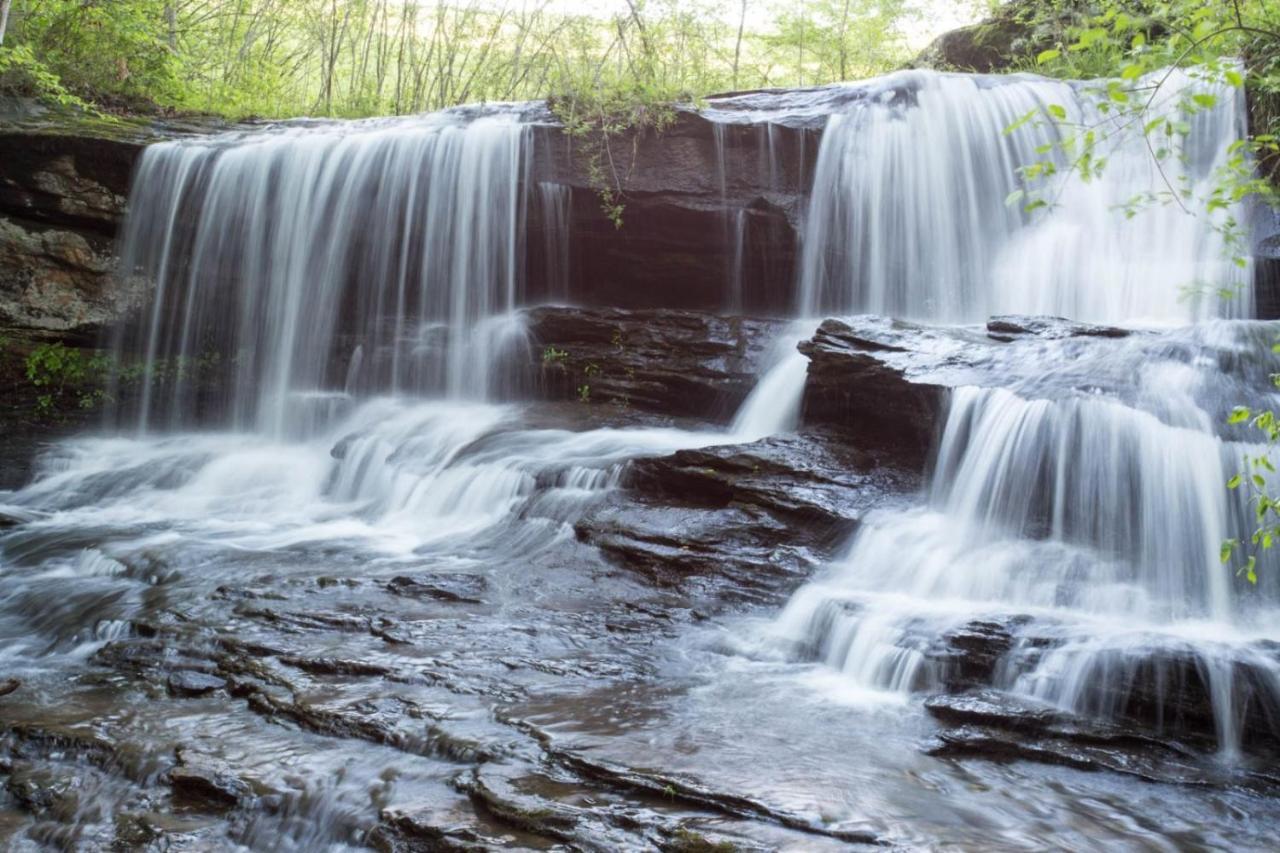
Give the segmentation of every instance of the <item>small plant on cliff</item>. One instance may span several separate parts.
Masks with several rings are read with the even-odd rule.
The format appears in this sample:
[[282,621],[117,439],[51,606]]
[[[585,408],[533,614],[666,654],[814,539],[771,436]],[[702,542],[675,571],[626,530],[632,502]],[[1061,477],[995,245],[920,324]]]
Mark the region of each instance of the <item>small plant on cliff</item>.
[[[558,81],[558,93],[548,98],[548,106],[561,122],[565,134],[572,139],[589,181],[599,197],[602,212],[618,228],[622,227],[626,185],[645,132],[663,133],[676,119],[675,102],[690,100],[682,85],[690,81],[682,76],[671,77],[667,53],[669,48],[644,12],[643,4],[628,1],[629,13],[616,19],[614,48],[619,56],[603,55],[596,64],[576,68]],[[629,136],[630,155],[625,148]]]
[[[548,100],[549,107],[562,123],[564,133],[574,140],[578,156],[582,158],[588,180],[598,196],[602,212],[618,228],[622,228],[625,205],[625,187],[638,150],[639,143],[646,131],[661,133],[675,121],[674,96],[661,93],[646,86],[632,84],[571,90]],[[630,137],[630,154],[620,142],[628,133]]]
[[558,349],[552,345],[548,345],[543,352],[543,364],[553,364],[563,362],[568,356],[568,352],[563,350]]
[[28,355],[25,363],[26,375],[31,384],[41,390],[36,399],[36,414],[41,417],[55,417],[69,405],[81,409],[92,409],[106,398],[102,380],[110,373],[110,359],[98,353],[88,354],[81,350],[70,348],[59,342],[40,345]]

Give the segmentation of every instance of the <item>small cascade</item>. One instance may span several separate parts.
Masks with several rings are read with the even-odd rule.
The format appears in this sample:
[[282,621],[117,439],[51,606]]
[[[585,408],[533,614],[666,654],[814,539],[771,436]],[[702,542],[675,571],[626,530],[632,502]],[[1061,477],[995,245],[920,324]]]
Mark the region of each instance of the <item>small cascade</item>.
[[732,224],[729,229],[730,262],[729,266],[730,284],[729,310],[740,313],[743,306],[744,296],[743,292],[746,269],[746,258],[748,246],[748,214],[744,208],[732,213]]
[[[1026,112],[1062,104],[1071,123],[1108,125],[1084,85],[1020,76],[1001,78],[906,72],[860,87],[864,95],[827,122],[803,237],[800,296],[803,313],[871,312],[941,323],[974,323],[997,313],[1051,314],[1136,328],[1121,347],[1088,358],[1089,344],[1040,344],[1035,359],[984,387],[954,388],[922,506],[873,515],[827,575],[799,590],[773,627],[791,653],[837,668],[856,686],[899,702],[912,692],[946,689],[953,672],[947,637],[992,624],[1013,637],[988,685],[1079,713],[1174,727],[1185,703],[1209,709],[1220,750],[1231,755],[1280,707],[1280,658],[1271,651],[1280,605],[1276,566],[1267,566],[1256,589],[1237,580],[1219,558],[1222,541],[1252,529],[1248,496],[1226,490],[1255,436],[1224,426],[1235,403],[1279,405],[1266,376],[1280,366],[1269,353],[1270,325],[1210,318],[1251,315],[1248,270],[1236,267],[1222,230],[1228,216],[1247,222],[1242,208],[1195,216],[1174,204],[1152,204],[1128,219],[1120,210],[1128,199],[1164,189],[1141,132],[1111,125],[1108,166],[1089,183],[1067,173],[1048,189],[1053,206],[1028,214],[1004,200],[1023,187],[1017,171],[1057,138],[1052,124],[1031,122],[1008,134],[1003,130]],[[1242,94],[1174,70],[1154,111],[1191,125],[1168,164],[1169,179],[1200,206],[1245,123]],[[1214,95],[1213,107],[1175,116],[1188,92]],[[1196,324],[1158,333],[1140,324]]]
[[[525,127],[512,115],[499,113],[474,118],[446,113],[404,120],[290,125],[255,133],[160,144],[147,148],[136,175],[121,251],[124,271],[155,281],[154,297],[142,327],[120,344],[146,364],[138,422],[141,429],[189,422],[196,408],[207,408],[192,377],[199,367],[219,376],[219,399],[212,402],[231,424],[276,435],[303,434],[315,428],[306,396],[356,382],[366,390],[441,392],[456,398],[484,398],[489,393],[494,350],[477,344],[473,331],[517,306],[523,201],[520,182]],[[364,355],[354,377],[350,355],[358,344]],[[152,387],[165,387],[166,399],[157,399]]]
[[[841,670],[863,688],[894,693],[941,689],[948,677],[947,658],[935,652],[948,635],[980,622],[1007,625],[1023,640],[1004,659],[994,685],[1077,712],[1120,717],[1138,689],[1160,696],[1188,679],[1179,666],[1203,674],[1223,750],[1240,746],[1242,701],[1262,690],[1264,703],[1280,703],[1280,659],[1264,651],[1280,615],[1280,564],[1263,567],[1257,588],[1238,582],[1218,558],[1221,541],[1250,527],[1248,498],[1224,486],[1246,455],[1264,450],[1222,434],[1231,396],[1255,385],[1259,372],[1280,369],[1275,357],[1265,357],[1266,324],[1211,324],[1135,339],[1107,356],[1114,373],[1093,375],[1110,383],[1127,374],[1131,384],[1109,394],[1076,390],[1073,375],[1056,384],[1033,378],[1006,388],[954,388],[924,506],[908,511],[885,512],[870,520],[828,576],[798,591],[775,626],[792,650]],[[1251,688],[1243,693],[1232,681],[1242,671]],[[1048,349],[1044,368],[1063,361]],[[1253,352],[1253,364],[1238,358]]]
[[[908,71],[859,87],[862,96],[852,107],[830,117],[824,131],[802,243],[800,313],[877,313],[919,320],[976,322],[998,313],[1052,314],[1090,322],[1196,319],[1226,313],[1250,315],[1245,299],[1219,300],[1220,289],[1242,291],[1250,276],[1233,264],[1220,228],[1230,216],[1245,221],[1240,209],[1193,215],[1174,204],[1151,204],[1127,219],[1120,211],[1135,198],[1166,191],[1165,180],[1190,192],[1188,206],[1203,208],[1216,172],[1226,161],[1246,122],[1242,91],[1201,81],[1189,72],[1171,72],[1152,113],[1190,123],[1190,133],[1176,139],[1162,178],[1142,134],[1124,125],[1125,118],[1100,113],[1088,85],[1027,76],[989,77]],[[1066,125],[1095,127],[1107,140],[1107,166],[1099,179],[1084,183],[1063,164],[1056,184],[1025,187],[1018,169],[1044,159],[1040,152],[1060,139],[1056,124],[1032,121],[1007,134],[1004,130],[1028,112],[1045,110],[1051,103],[1066,110]],[[1176,112],[1187,92],[1214,95],[1217,104],[1187,117]],[[1029,213],[1006,200],[1017,191],[1039,192],[1051,206]]]
[[554,302],[567,302],[569,298],[570,278],[572,197],[571,188],[563,184],[539,181],[537,188],[542,219],[546,290],[549,298]]
[[815,325],[806,321],[797,321],[772,343],[761,378],[735,414],[730,431],[735,440],[745,442],[757,441],[769,436],[794,430],[800,422],[801,407],[809,360],[796,348],[799,343],[813,335]]

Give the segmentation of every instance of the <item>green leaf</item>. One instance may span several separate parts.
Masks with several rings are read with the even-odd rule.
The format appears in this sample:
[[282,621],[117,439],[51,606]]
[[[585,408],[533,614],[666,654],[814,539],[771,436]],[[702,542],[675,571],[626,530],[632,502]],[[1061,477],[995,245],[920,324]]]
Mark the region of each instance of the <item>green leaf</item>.
[[1238,488],[1242,483],[1242,474],[1236,474],[1227,481],[1227,488],[1233,490]]
[[1049,104],[1047,107],[1048,112],[1056,119],[1061,120],[1065,120],[1067,116],[1067,111],[1062,105],[1056,104]]
[[1005,206],[1012,206],[1018,203],[1024,198],[1025,194],[1024,190],[1020,189],[1017,189],[1008,194],[1005,200]]
[[1056,49],[1047,49],[1039,53],[1036,58],[1037,65],[1043,65],[1056,59],[1061,56],[1061,51]]
[[1141,66],[1135,63],[1131,63],[1124,66],[1121,71],[1121,78],[1124,80],[1134,80],[1141,76],[1142,72]]
[[1215,106],[1217,102],[1216,96],[1205,93],[1198,93],[1191,96],[1194,103],[1203,108],[1211,108]]
[[1239,88],[1244,85],[1244,77],[1239,72],[1229,68],[1224,74],[1225,78],[1230,85],[1234,87]]
[[1012,133],[1029,122],[1033,118],[1035,117],[1038,111],[1033,109],[1018,118],[1004,129],[1003,134],[1008,135]]
[[1235,407],[1228,419],[1228,424],[1232,425],[1242,423],[1248,420],[1251,414],[1250,409],[1243,407]]

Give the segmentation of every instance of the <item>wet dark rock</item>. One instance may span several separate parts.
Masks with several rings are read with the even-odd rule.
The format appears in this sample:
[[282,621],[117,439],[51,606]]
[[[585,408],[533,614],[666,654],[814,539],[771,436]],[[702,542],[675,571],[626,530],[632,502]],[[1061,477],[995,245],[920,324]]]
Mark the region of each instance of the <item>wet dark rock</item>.
[[486,592],[488,584],[483,576],[455,573],[437,574],[395,577],[387,585],[387,590],[396,595],[434,600],[453,603],[474,604],[483,604],[482,595]]
[[11,678],[0,681],[0,696],[4,696],[12,693],[19,689],[22,683],[19,679],[14,678]]
[[774,808],[749,797],[718,791],[680,777],[622,767],[547,745],[548,754],[558,763],[574,771],[583,777],[616,789],[629,790],[660,798],[664,801],[740,818],[762,819],[793,830],[832,838],[852,844],[877,845],[883,843],[874,833],[858,830],[848,830],[822,824],[815,820]]
[[286,596],[276,591],[268,589],[251,587],[233,587],[225,585],[221,585],[215,589],[213,594],[215,598],[230,600],[286,600]]
[[519,791],[505,774],[492,772],[493,768],[484,765],[459,781],[459,788],[468,793],[479,808],[506,824],[518,829],[537,835],[562,841],[573,841],[579,820],[576,810],[561,806],[547,799],[529,795]]
[[[1085,686],[1077,702],[1096,720],[1107,721],[1090,724],[1095,733],[1109,724],[1121,727],[1131,736],[1140,732],[1160,743],[1184,743],[1206,754],[1218,750],[1218,724],[1214,714],[1214,686],[1209,666],[1192,648],[1166,643],[1137,644],[1099,656],[1097,677],[1085,677]],[[1023,615],[974,621],[940,635],[924,648],[924,657],[932,666],[932,684],[952,694],[995,686],[1002,667],[1017,673],[1031,670],[1061,642],[1053,628]],[[1247,751],[1264,756],[1280,755],[1280,709],[1269,681],[1272,663],[1280,652],[1260,644],[1223,666],[1221,676],[1230,680],[1242,744]],[[950,698],[932,700],[928,707],[941,716],[962,709],[968,714],[976,709],[972,697],[955,706]],[[1016,720],[1023,717],[1035,718],[1039,727],[1048,722],[1020,707],[1000,725],[1019,731],[1023,730]],[[1000,707],[1010,710],[1012,699],[1001,696]]]
[[176,752],[177,765],[169,771],[169,779],[175,803],[182,807],[219,810],[229,809],[246,803],[254,796],[250,784],[240,777],[223,761],[179,747]]
[[78,780],[74,774],[63,769],[52,766],[22,762],[14,764],[9,770],[4,790],[28,812],[46,819],[66,821],[73,820],[79,803]]
[[377,677],[387,677],[394,675],[394,670],[389,667],[364,661],[334,658],[312,658],[289,655],[283,655],[279,657],[280,662],[312,674]]
[[919,478],[878,451],[860,451],[846,443],[844,434],[809,431],[800,434],[776,436],[750,444],[716,446],[633,460],[624,481],[628,491],[587,515],[575,525],[578,537],[633,570],[663,585],[678,584],[695,577],[728,580],[730,597],[768,598],[811,570],[816,560],[847,538],[867,511],[889,498],[916,490]]
[[856,426],[860,432],[887,446],[897,447],[912,458],[921,462],[932,445],[939,427],[946,400],[946,387],[941,384],[912,381],[908,366],[881,358],[884,352],[907,352],[912,342],[907,336],[869,337],[860,329],[840,320],[828,319],[822,323],[813,338],[800,344],[799,349],[810,359],[803,400],[803,415],[805,423]]
[[693,416],[725,421],[754,387],[768,345],[783,324],[776,321],[726,317],[689,311],[596,309],[542,307],[528,310],[529,333],[539,362],[539,392],[552,399],[573,399],[592,404],[606,403],[674,416]]
[[980,758],[998,761],[1024,760],[1065,766],[1088,771],[1104,770],[1135,776],[1150,781],[1187,784],[1203,784],[1205,768],[1201,764],[1183,761],[1173,756],[1154,755],[1075,742],[1062,738],[1040,737],[969,727],[959,727],[944,731],[925,749],[928,754],[940,757]]
[[[736,849],[732,844],[714,843],[656,807],[648,807],[623,791],[613,790],[556,770],[523,765],[487,763],[455,779],[456,788],[468,794],[478,813],[516,832],[546,843],[557,843],[584,850],[647,849],[701,851]],[[682,812],[688,804],[678,804]]]
[[61,725],[56,723],[42,724],[24,721],[0,724],[0,732],[10,737],[9,751],[13,755],[25,759],[44,758],[55,754],[63,758],[76,758],[96,767],[121,766],[122,760],[115,742],[101,733],[76,726]]
[[[591,175],[589,146],[552,123],[534,130],[533,171],[536,180],[569,188],[569,275],[563,293],[548,295],[580,304],[640,308],[718,309],[737,300],[747,312],[783,313],[793,308],[797,230],[818,149],[820,122],[718,123],[687,109],[678,109],[674,123],[659,134],[649,129],[627,130],[610,142],[613,151],[625,151],[626,166],[616,170],[625,205],[620,229],[602,211],[598,196],[599,180]],[[545,263],[546,229],[540,204],[530,209],[530,269],[541,270]],[[735,263],[739,210],[744,250],[742,280],[734,282],[730,272]],[[711,98],[708,103],[715,108],[750,110],[748,101]]]
[[[1215,688],[1208,665],[1192,648],[1166,644],[1115,651],[1104,660],[1108,676],[1090,680],[1082,701],[1101,715],[1133,724],[1166,738],[1186,740],[1206,750],[1217,749],[1218,727],[1213,713]],[[1260,646],[1221,665],[1221,677],[1229,678],[1243,749],[1261,755],[1280,756],[1280,703],[1272,683],[1274,661],[1280,652]]]
[[739,509],[691,511],[675,507],[643,506],[621,503],[600,508],[575,526],[579,540],[595,546],[621,564],[663,586],[677,585],[692,578],[721,578],[738,584],[737,595],[746,595],[752,590],[782,586],[784,581],[806,574],[810,565],[796,549],[781,545],[788,535],[784,525]]
[[235,610],[238,615],[272,624],[282,630],[294,632],[309,630],[331,630],[343,632],[361,633],[370,630],[370,624],[367,618],[349,614],[330,612],[296,612],[246,606],[240,606]]
[[932,664],[942,683],[948,691],[960,691],[968,688],[986,686],[993,683],[999,662],[1014,647],[1016,629],[1028,621],[1027,617],[1013,617],[1005,620],[976,620],[942,635],[925,651],[925,658]]
[[488,851],[503,846],[503,840],[482,835],[467,823],[458,820],[457,815],[429,804],[385,808],[380,815],[380,822],[370,833],[366,841],[382,853],[421,853],[425,851],[445,853],[468,853],[472,851]]
[[216,676],[200,672],[184,671],[171,674],[167,681],[168,692],[175,697],[195,697],[204,696],[221,689],[227,686],[225,680]]
[[1071,337],[1089,337],[1122,338],[1132,334],[1129,330],[1116,327],[1081,323],[1058,317],[1048,316],[1034,316],[1004,315],[991,318],[987,324],[988,335],[993,339],[1006,342],[1014,340],[1020,336],[1029,335],[1047,339],[1057,339]]
[[647,496],[688,505],[718,508],[736,505],[766,512],[784,522],[806,542],[829,543],[845,540],[861,516],[883,493],[908,490],[917,485],[913,476],[895,466],[887,454],[857,448],[845,442],[842,435],[811,431],[799,434],[774,436],[745,445],[723,445],[680,451],[668,456],[637,459],[630,466],[626,483]]
[[[1234,772],[1210,756],[1199,754],[1176,742],[1152,736],[1132,726],[1088,719],[998,691],[988,690],[966,694],[931,697],[924,706],[935,717],[950,727],[925,746],[928,753],[939,756],[1033,761],[1089,770],[1106,770],[1154,781],[1184,784],[1232,784],[1249,780],[1249,775]],[[1267,784],[1267,780],[1259,778],[1253,781]]]
[[296,689],[288,696],[246,680],[237,682],[236,694],[246,699],[250,709],[270,719],[291,723],[309,731],[326,736],[362,740],[391,747],[407,753],[462,762],[485,761],[493,756],[488,746],[449,731],[438,723],[422,723],[430,715],[410,700],[395,696],[386,696],[334,705],[309,702],[299,698]]
[[1246,763],[1237,767],[1224,763],[1211,753],[1188,746],[1130,723],[1090,719],[994,690],[983,690],[965,694],[933,696],[924,703],[927,711],[949,727],[924,746],[929,754],[945,757],[980,758],[999,761],[1026,760],[1092,771],[1104,770],[1138,777],[1148,781],[1207,786],[1246,786],[1272,790],[1277,781],[1273,772]]
[[730,840],[717,840],[705,834],[681,826],[659,847],[665,853],[733,853],[740,848]]

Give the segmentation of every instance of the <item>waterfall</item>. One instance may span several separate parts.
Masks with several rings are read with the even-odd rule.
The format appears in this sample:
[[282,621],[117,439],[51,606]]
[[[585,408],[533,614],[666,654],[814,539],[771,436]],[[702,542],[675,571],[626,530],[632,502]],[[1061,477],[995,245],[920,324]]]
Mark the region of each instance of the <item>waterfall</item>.
[[[525,128],[508,114],[474,118],[445,113],[403,120],[290,125],[254,133],[157,144],[146,149],[136,175],[121,251],[124,272],[154,281],[155,293],[145,322],[122,346],[141,356],[146,366],[138,422],[141,428],[188,423],[198,401],[196,383],[189,378],[197,365],[215,370],[222,382],[218,407],[230,424],[279,436],[314,429],[314,401],[345,385],[389,390],[439,391],[456,398],[484,398],[493,382],[494,351],[516,334],[502,319],[517,305],[523,200],[520,176]],[[151,391],[167,378],[168,397],[160,401]]]
[[542,218],[546,289],[549,297],[554,301],[567,302],[569,297],[570,283],[572,194],[569,186],[540,180],[537,186]]
[[[1050,313],[1090,322],[1197,319],[1228,311],[1247,316],[1250,307],[1235,298],[1222,305],[1216,293],[1223,288],[1242,291],[1250,276],[1233,264],[1220,229],[1237,210],[1194,215],[1176,204],[1150,204],[1128,219],[1118,211],[1136,198],[1165,191],[1166,184],[1189,191],[1188,209],[1202,204],[1247,120],[1242,91],[1197,80],[1193,72],[1173,71],[1152,108],[1152,115],[1189,120],[1190,133],[1173,138],[1162,176],[1143,135],[1128,116],[1101,113],[1091,86],[1028,76],[988,77],[911,71],[860,87],[864,93],[851,110],[830,117],[822,138],[802,244],[799,303],[802,314],[870,312],[911,319],[974,322],[996,313]],[[1095,126],[1107,164],[1100,178],[1085,183],[1060,161],[1061,174],[1047,186],[1026,186],[1018,169],[1045,159],[1044,149],[1061,139],[1056,123],[1034,120],[1006,134],[1018,118],[1053,104],[1066,110],[1065,126]],[[1038,189],[1051,205],[1028,214],[1021,205],[1006,203],[1011,193]],[[1185,95],[1194,92],[1216,96],[1216,105],[1185,117],[1178,112]]]
[[[1236,580],[1218,558],[1222,540],[1253,529],[1250,503],[1224,485],[1256,448],[1249,433],[1224,427],[1232,404],[1280,405],[1266,376],[1280,367],[1269,349],[1274,326],[1209,318],[1252,314],[1249,271],[1235,265],[1223,231],[1230,217],[1246,221],[1241,207],[1208,215],[1157,202],[1127,218],[1120,210],[1128,199],[1161,191],[1165,178],[1189,191],[1188,209],[1202,204],[1245,124],[1242,94],[1175,70],[1154,110],[1171,116],[1186,94],[1208,90],[1217,103],[1188,117],[1190,129],[1160,175],[1139,129],[1112,125],[1108,166],[1091,182],[1064,173],[1048,188],[1056,204],[1030,214],[1004,200],[1023,187],[1017,171],[1057,138],[1054,126],[1033,123],[1005,134],[1017,117],[1054,103],[1065,107],[1070,122],[1106,124],[1083,84],[1020,76],[1001,78],[907,72],[864,87],[868,94],[827,122],[802,239],[801,313],[873,312],[943,323],[972,323],[995,313],[1047,313],[1138,328],[1121,346],[1081,359],[1083,343],[1040,346],[1035,361],[997,387],[953,388],[927,491],[919,507],[873,515],[826,574],[798,591],[772,628],[788,650],[842,671],[855,685],[895,697],[945,687],[946,662],[930,652],[950,633],[981,619],[1008,625],[1018,638],[991,684],[1077,713],[1122,717],[1138,691],[1153,684],[1160,718],[1191,672],[1204,680],[1221,750],[1232,754],[1246,738],[1244,705],[1260,689],[1271,707],[1280,707],[1280,659],[1265,651],[1280,614],[1280,583],[1269,565],[1256,589]],[[1153,332],[1149,323],[1194,325]]]

